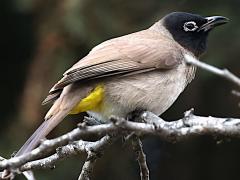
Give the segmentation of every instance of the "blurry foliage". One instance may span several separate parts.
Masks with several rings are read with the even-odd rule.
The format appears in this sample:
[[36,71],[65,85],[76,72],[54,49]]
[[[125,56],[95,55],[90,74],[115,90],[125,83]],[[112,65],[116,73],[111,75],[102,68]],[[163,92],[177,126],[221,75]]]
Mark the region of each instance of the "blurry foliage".
[[[58,80],[63,72],[75,62],[82,58],[93,47],[104,40],[146,28],[166,14],[173,11],[184,11],[207,15],[222,15],[230,18],[232,22],[222,27],[218,28],[210,35],[208,52],[202,59],[211,64],[221,67],[226,67],[239,76],[240,56],[239,50],[240,44],[240,33],[239,12],[240,0],[223,1],[223,0],[202,1],[186,0],[84,0],[53,0],[49,1],[43,0],[1,0],[0,5],[1,26],[0,30],[1,40],[1,74],[0,79],[2,83],[0,90],[1,98],[1,131],[0,152],[7,157],[22,144],[42,120],[44,115],[48,108],[40,105],[53,83]],[[223,141],[221,145],[216,145],[216,140],[208,137],[203,137],[176,144],[163,143],[157,138],[148,138],[144,141],[151,173],[151,179],[181,180],[216,179],[220,180],[227,179],[240,179],[238,162],[240,158],[239,152],[240,146],[239,140]],[[174,105],[164,114],[164,118],[173,119],[180,117],[185,110],[194,107],[197,114],[220,116],[239,116],[238,99],[229,92],[236,87],[230,83],[205,71],[199,70],[194,81],[180,97]],[[130,148],[119,143],[106,152],[102,159],[97,164],[94,179],[138,179],[138,168]],[[60,163],[54,171],[40,171],[36,174],[42,179],[76,179],[80,171],[83,155]],[[51,135],[54,136],[75,126],[77,120],[64,121]]]

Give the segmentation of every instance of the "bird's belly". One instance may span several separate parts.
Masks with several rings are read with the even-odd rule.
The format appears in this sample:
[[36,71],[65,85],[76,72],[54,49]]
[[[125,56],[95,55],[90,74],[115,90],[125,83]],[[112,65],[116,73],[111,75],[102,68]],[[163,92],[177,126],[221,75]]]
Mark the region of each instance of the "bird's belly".
[[161,71],[157,71],[139,74],[127,77],[124,77],[104,82],[105,91],[104,100],[102,105],[101,112],[90,112],[90,114],[98,118],[105,120],[109,118],[109,116],[114,115],[122,117],[126,117],[127,114],[135,110],[147,110],[159,115],[168,109],[174,102],[186,86],[188,81],[186,74],[187,67],[183,63],[173,70]]

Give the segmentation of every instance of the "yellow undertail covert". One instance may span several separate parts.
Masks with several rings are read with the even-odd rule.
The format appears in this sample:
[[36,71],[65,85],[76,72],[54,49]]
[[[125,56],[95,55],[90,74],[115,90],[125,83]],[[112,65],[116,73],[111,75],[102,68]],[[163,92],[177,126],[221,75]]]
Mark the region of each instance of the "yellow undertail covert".
[[100,110],[101,108],[102,101],[104,97],[104,87],[102,84],[97,86],[96,87],[88,96],[83,99],[71,110],[69,114],[76,114],[87,111],[94,110]]

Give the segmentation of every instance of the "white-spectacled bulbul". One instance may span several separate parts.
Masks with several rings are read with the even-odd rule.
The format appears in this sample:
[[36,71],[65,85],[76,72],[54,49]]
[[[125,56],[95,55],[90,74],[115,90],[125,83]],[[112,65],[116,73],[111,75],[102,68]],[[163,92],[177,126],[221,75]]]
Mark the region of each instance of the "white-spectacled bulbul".
[[198,58],[205,52],[208,34],[216,26],[226,23],[228,19],[221,16],[204,17],[199,15],[182,12],[175,12],[167,15],[147,29],[120,37],[108,40],[98,45],[91,50],[88,55],[83,58],[65,72],[62,79],[53,86],[43,104],[53,102],[52,106],[46,115],[45,120],[18,152],[16,156],[30,151],[38,145],[41,138],[43,138],[65,118],[69,114],[76,114],[85,112],[101,121],[107,121],[110,116],[113,115],[125,118],[129,114],[137,110],[148,110],[159,116],[170,107],[187,85],[194,77],[195,71],[195,67],[186,65],[184,58],[185,54]]

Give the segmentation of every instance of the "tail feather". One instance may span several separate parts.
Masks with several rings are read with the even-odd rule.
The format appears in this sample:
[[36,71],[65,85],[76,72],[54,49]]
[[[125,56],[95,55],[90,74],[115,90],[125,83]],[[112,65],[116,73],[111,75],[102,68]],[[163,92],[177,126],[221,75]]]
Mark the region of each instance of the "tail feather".
[[39,139],[43,138],[44,130],[49,122],[50,121],[44,121],[38,128],[31,136],[24,144],[16,154],[15,156],[18,156],[30,151],[36,147],[38,144],[40,142],[36,140],[41,140]]
[[40,126],[32,135],[25,143],[21,148],[16,154],[15,156],[19,156],[25,153],[29,152],[35,148],[40,142],[41,139],[45,138],[47,134],[51,131],[67,116],[67,112],[63,111],[59,111],[56,115],[54,115],[49,119],[44,121]]
[[[16,154],[15,157],[26,153],[31,151],[32,150],[39,144],[41,139],[45,138],[46,135],[52,130],[67,116],[68,112],[64,111],[61,111],[54,115],[50,118],[49,119],[44,121],[38,128],[24,144]],[[32,171],[26,171],[22,174],[29,180],[36,180]]]
[[22,155],[23,154],[32,150],[39,144],[40,140],[46,137],[46,135],[54,129],[68,114],[72,109],[79,101],[81,98],[85,96],[85,91],[89,89],[88,87],[81,89],[81,92],[79,93],[77,88],[73,89],[72,86],[67,86],[63,91],[61,95],[54,103],[50,109],[47,113],[45,117],[45,120],[40,126],[26,142],[16,154],[16,156]]
[[[48,112],[45,117],[45,120],[40,126],[33,134],[25,143],[16,154],[15,156],[19,156],[26,153],[31,151],[32,150],[39,144],[41,139],[45,138],[47,134],[55,128],[68,114],[72,109],[79,101],[79,100],[87,94],[91,88],[91,86],[86,86],[82,88],[81,87],[81,91],[78,90],[80,89],[70,85],[70,86],[65,87],[60,96],[54,103],[53,105]],[[23,173],[28,179],[34,180],[34,177],[32,172],[31,171],[27,171]]]

